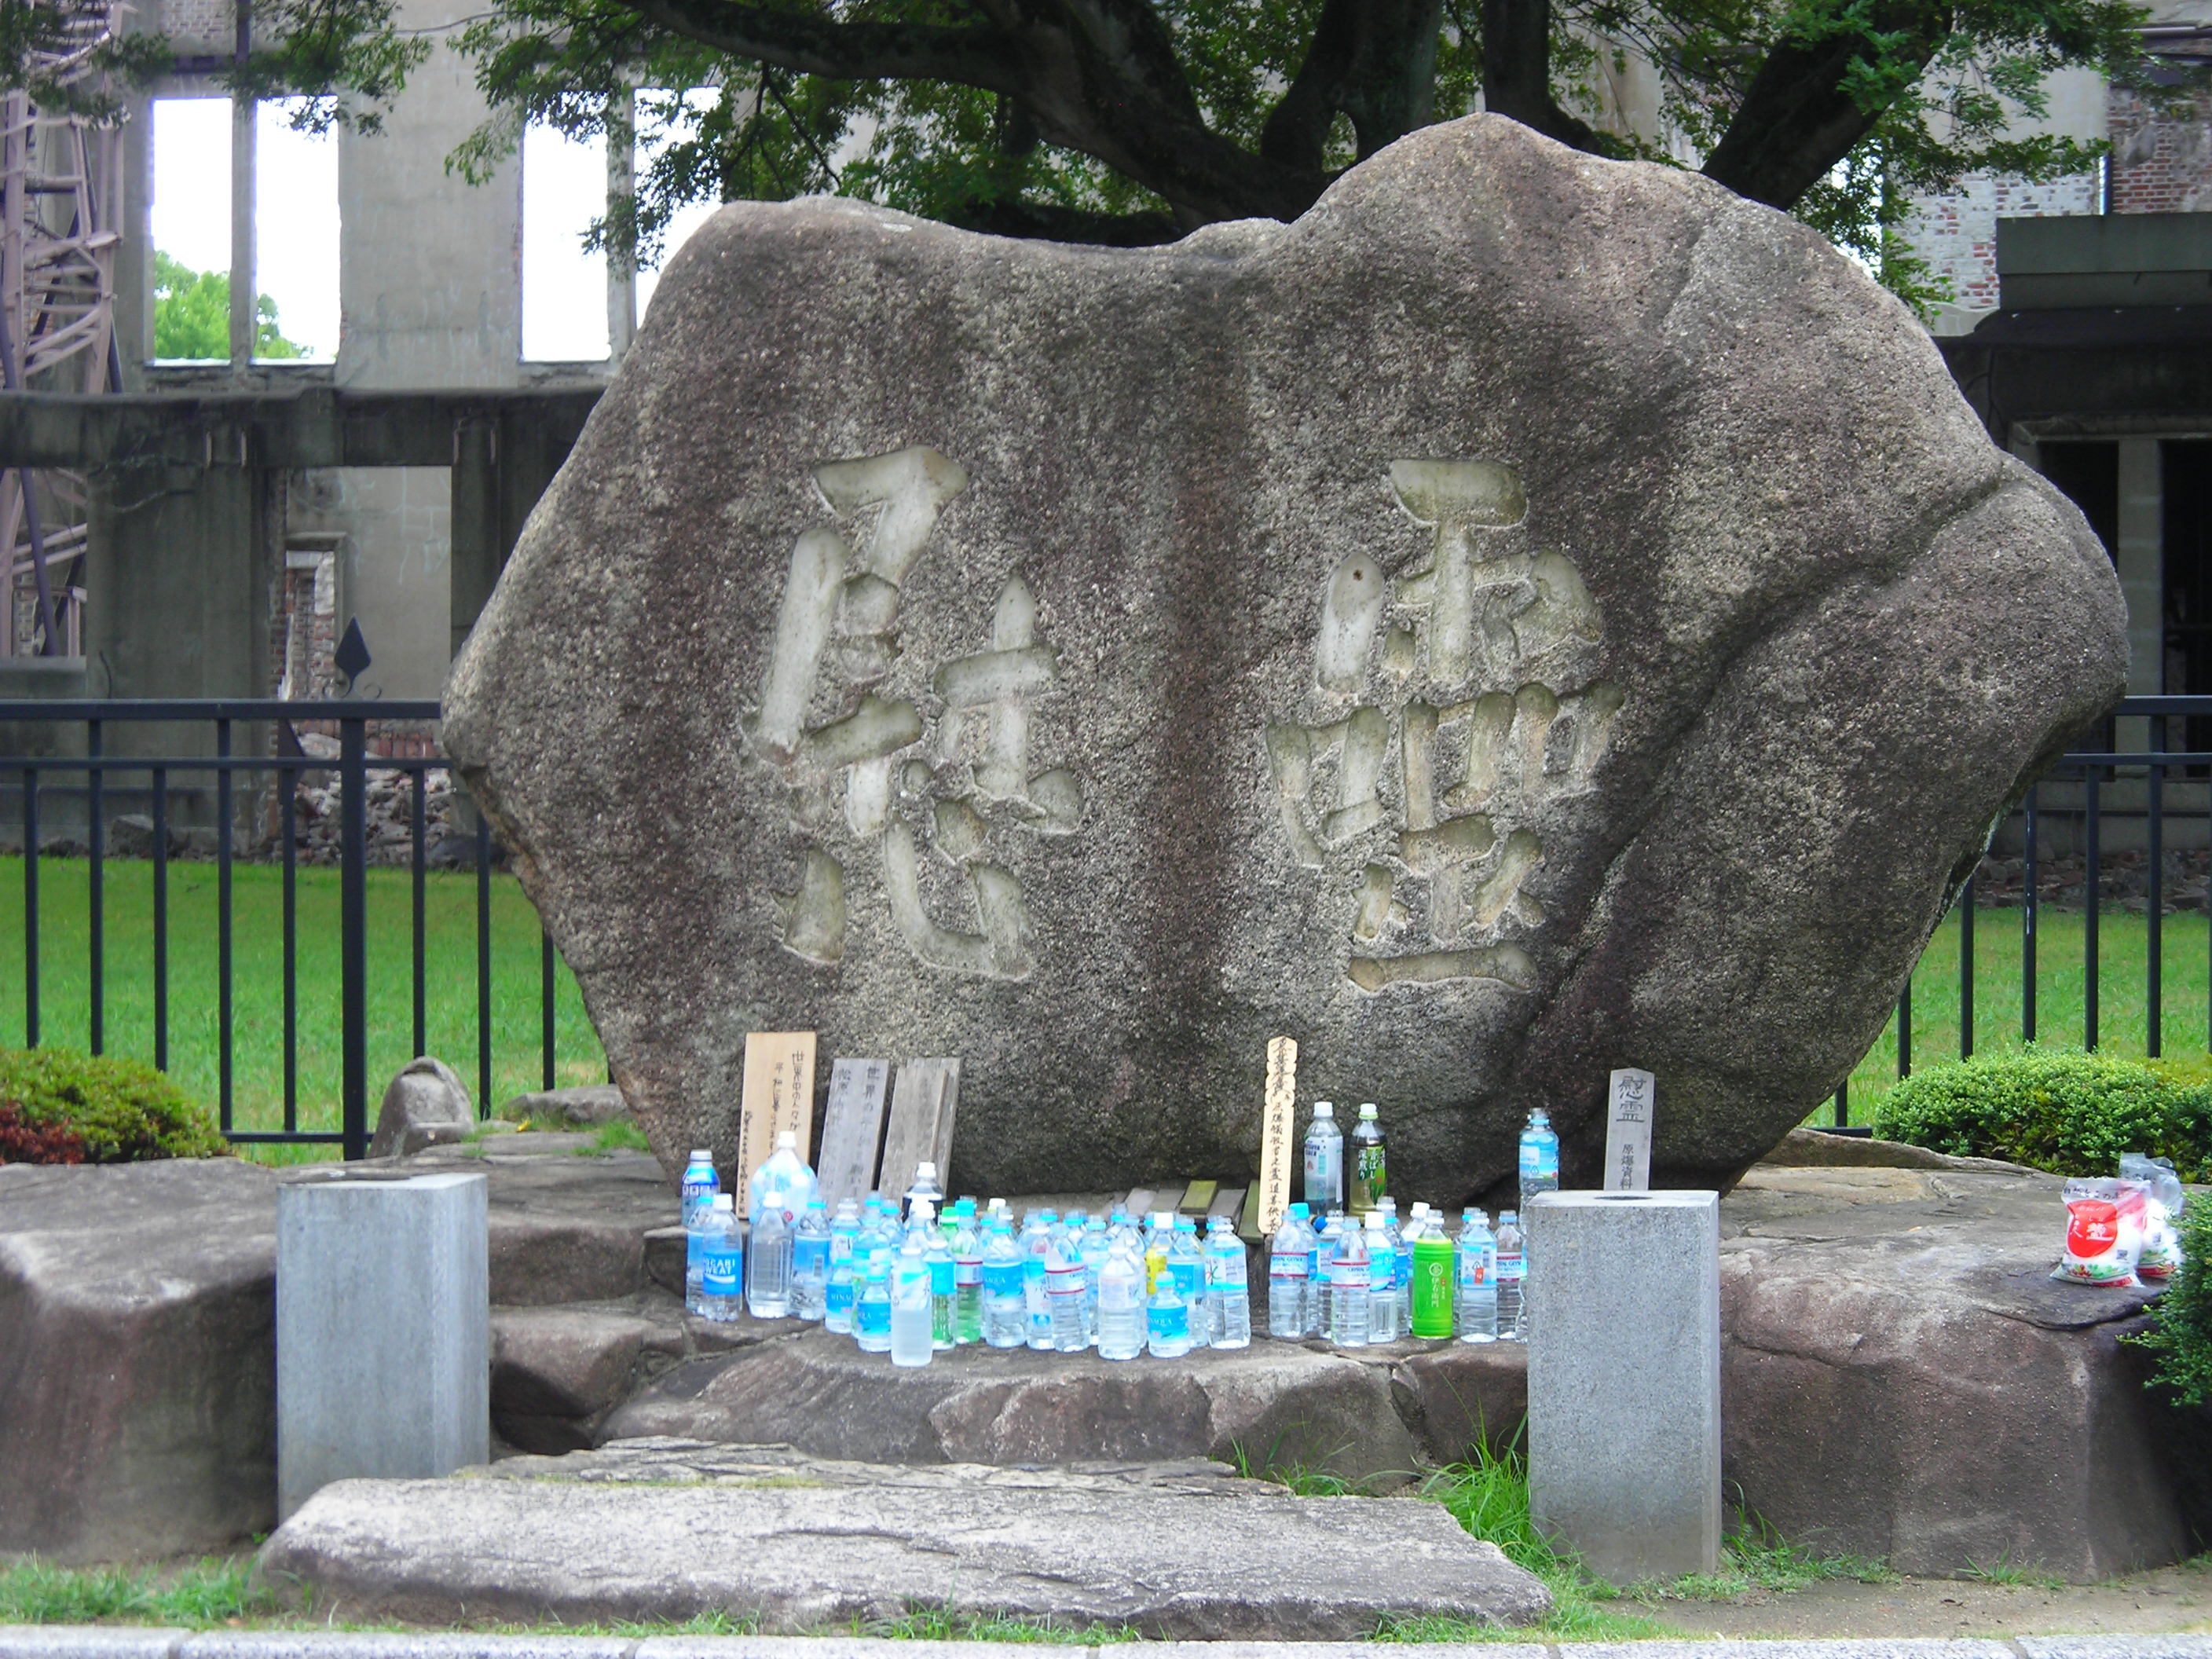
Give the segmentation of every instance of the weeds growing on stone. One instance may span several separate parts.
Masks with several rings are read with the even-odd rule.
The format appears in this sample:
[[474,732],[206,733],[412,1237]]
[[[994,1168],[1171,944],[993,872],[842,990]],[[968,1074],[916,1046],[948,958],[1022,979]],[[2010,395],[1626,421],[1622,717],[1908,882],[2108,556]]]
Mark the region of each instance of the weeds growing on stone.
[[1053,1619],[1011,1614],[965,1612],[935,1607],[910,1607],[906,1613],[892,1620],[853,1621],[849,1632],[855,1636],[917,1640],[963,1640],[1072,1645],[1098,1645],[1144,1639],[1142,1632],[1130,1625],[1071,1624]]
[[650,1143],[644,1133],[633,1122],[626,1119],[615,1119],[599,1126],[593,1133],[592,1144],[576,1149],[579,1155],[590,1156],[625,1150],[650,1151]]

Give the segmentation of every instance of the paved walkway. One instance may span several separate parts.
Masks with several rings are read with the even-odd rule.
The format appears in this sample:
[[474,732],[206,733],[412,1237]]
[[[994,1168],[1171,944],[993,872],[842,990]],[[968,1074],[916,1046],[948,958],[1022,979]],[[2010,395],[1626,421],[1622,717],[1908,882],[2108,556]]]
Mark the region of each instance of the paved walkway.
[[[0,1626],[0,1659],[1043,1659],[1037,1644],[896,1640],[836,1637],[605,1637],[427,1632],[234,1632],[76,1626]],[[1628,1643],[1432,1644],[1204,1642],[1111,1644],[1109,1659],[1376,1659],[1395,1650],[1417,1659],[2212,1659],[2212,1635],[2090,1635],[1988,1639],[1920,1638],[1771,1641],[1649,1641]]]

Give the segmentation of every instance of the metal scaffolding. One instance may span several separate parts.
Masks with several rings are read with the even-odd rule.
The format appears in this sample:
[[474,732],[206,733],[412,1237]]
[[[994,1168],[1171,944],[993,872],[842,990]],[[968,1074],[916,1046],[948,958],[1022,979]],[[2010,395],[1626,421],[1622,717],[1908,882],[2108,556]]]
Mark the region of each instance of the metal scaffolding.
[[[120,230],[119,131],[77,113],[42,111],[21,91],[0,95],[0,378],[7,389],[97,393],[119,390],[119,363],[114,332],[115,260]],[[79,655],[82,647],[82,556],[85,550],[86,486],[82,473],[24,467],[0,473],[0,546],[9,552],[7,625],[0,628],[0,655]],[[114,36],[114,0],[35,0],[61,10],[61,26],[50,49],[31,55],[34,83],[67,86],[92,74],[91,59]]]

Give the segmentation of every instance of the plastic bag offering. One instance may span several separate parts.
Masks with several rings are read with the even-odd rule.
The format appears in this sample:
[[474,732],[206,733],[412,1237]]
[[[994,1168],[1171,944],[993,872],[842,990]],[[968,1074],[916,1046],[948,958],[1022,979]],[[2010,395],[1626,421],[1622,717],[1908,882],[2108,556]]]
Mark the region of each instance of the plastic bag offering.
[[2179,1242],[2174,1222],[2181,1212],[2185,1194],[2172,1161],[2130,1152],[2118,1159],[2121,1181],[2141,1182],[2148,1192],[2142,1243],[2135,1269],[2140,1279],[2160,1283],[2168,1280],[2182,1260]]
[[2067,1180],[2061,1192],[2069,1214],[2063,1259],[2052,1278],[2106,1287],[2136,1287],[2141,1283],[2136,1272],[2150,1201],[2150,1188],[2143,1182],[2099,1178]]

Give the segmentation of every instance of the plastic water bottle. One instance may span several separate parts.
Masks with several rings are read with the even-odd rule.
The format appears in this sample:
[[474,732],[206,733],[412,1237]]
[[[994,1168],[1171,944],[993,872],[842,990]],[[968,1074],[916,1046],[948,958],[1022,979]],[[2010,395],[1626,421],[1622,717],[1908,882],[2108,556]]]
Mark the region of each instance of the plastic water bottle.
[[[1395,1200],[1386,1196],[1378,1206],[1382,1215],[1384,1230],[1389,1239],[1394,1254],[1395,1268],[1394,1288],[1401,1293],[1409,1291],[1411,1280],[1411,1256],[1405,1233],[1400,1224]],[[1401,1316],[1401,1326],[1404,1327],[1407,1322]],[[1406,1299],[1401,1293],[1401,1305]]]
[[1252,1335],[1246,1252],[1224,1216],[1211,1217],[1205,1248],[1206,1292],[1209,1307],[1209,1328],[1212,1347],[1231,1351],[1249,1347]]
[[791,1300],[793,1316],[811,1321],[824,1319],[830,1254],[830,1218],[824,1202],[817,1195],[800,1216],[793,1231]]
[[1211,1346],[1211,1333],[1206,1283],[1206,1262],[1192,1218],[1177,1214],[1172,1221],[1167,1270],[1175,1278],[1178,1294],[1187,1311],[1190,1347],[1196,1349]]
[[1348,1218],[1339,1218],[1329,1275],[1329,1340],[1342,1347],[1363,1347],[1367,1342],[1371,1297],[1369,1258],[1362,1228]]
[[744,1246],[731,1195],[722,1194],[714,1197],[703,1224],[702,1255],[702,1295],[701,1313],[715,1322],[735,1322],[744,1307]]
[[1098,1351],[1102,1359],[1125,1360],[1136,1358],[1146,1345],[1148,1317],[1143,1288],[1144,1270],[1140,1259],[1127,1238],[1110,1243],[1108,1255],[1099,1272]]
[[1345,1142],[1342,1130],[1334,1120],[1333,1102],[1321,1101],[1315,1103],[1313,1121],[1304,1144],[1304,1201],[1323,1213],[1342,1205],[1345,1200]]
[[1027,1322],[1024,1279],[1024,1256],[1003,1217],[994,1217],[982,1252],[984,1340],[991,1347],[1006,1349],[1023,1346],[1025,1341]]
[[890,1350],[893,1366],[906,1368],[928,1365],[932,1358],[932,1294],[929,1269],[919,1233],[913,1233],[907,1237],[890,1268]]
[[1096,1346],[1098,1340],[1099,1277],[1112,1246],[1103,1218],[1089,1217],[1079,1237],[1079,1250],[1084,1265],[1085,1278],[1085,1346]]
[[917,1201],[928,1201],[933,1213],[943,1204],[944,1194],[934,1163],[924,1161],[918,1164],[914,1180],[903,1196],[904,1212],[910,1220]]
[[719,1179],[708,1149],[694,1149],[681,1181],[681,1219],[687,1234],[686,1291],[686,1310],[695,1314],[702,1313],[703,1291],[702,1222],[712,1213],[713,1200],[719,1192]]
[[956,1223],[951,1249],[954,1259],[954,1339],[957,1346],[973,1345],[983,1338],[982,1237],[970,1201],[963,1200],[956,1211]]
[[1310,1237],[1304,1224],[1304,1204],[1291,1205],[1270,1243],[1267,1323],[1269,1336],[1279,1340],[1297,1340],[1304,1336],[1306,1304],[1311,1272]]
[[1456,1320],[1460,1340],[1484,1345],[1497,1340],[1498,1328],[1498,1285],[1497,1269],[1497,1246],[1484,1211],[1473,1207],[1463,1212],[1462,1224],[1455,1246]]
[[1524,1211],[1536,1193],[1559,1188],[1559,1141],[1544,1109],[1532,1110],[1519,1140],[1518,1161],[1520,1206]]
[[1351,1138],[1347,1211],[1356,1219],[1378,1206],[1388,1190],[1385,1139],[1374,1103],[1362,1103]]
[[1368,1254],[1369,1300],[1367,1341],[1376,1345],[1396,1340],[1400,1334],[1397,1313],[1396,1259],[1380,1210],[1370,1211],[1365,1218],[1364,1242]]
[[798,1154],[796,1133],[787,1130],[778,1132],[773,1153],[752,1176],[749,1188],[750,1203],[747,1219],[757,1224],[767,1194],[780,1191],[784,1194],[785,1224],[789,1229],[818,1192],[818,1185],[814,1172]]
[[746,1284],[748,1310],[757,1320],[787,1317],[791,1310],[793,1243],[787,1195],[780,1189],[772,1189],[764,1195],[764,1203],[751,1223],[751,1244]]
[[1313,1242],[1310,1255],[1309,1303],[1306,1321],[1309,1337],[1326,1336],[1332,1310],[1331,1291],[1337,1236],[1344,1223],[1343,1212],[1337,1210],[1318,1218],[1309,1226]]
[[1164,1358],[1181,1358],[1189,1352],[1192,1346],[1188,1306],[1181,1292],[1177,1275],[1171,1271],[1162,1271],[1147,1302],[1147,1349],[1153,1357]]
[[1085,1275],[1078,1237],[1063,1225],[1049,1232],[1046,1261],[1046,1290],[1049,1325],[1054,1349],[1063,1353],[1080,1352],[1085,1348]]
[[860,1269],[860,1301],[853,1304],[852,1328],[864,1354],[889,1354],[891,1350],[891,1255],[885,1249],[877,1249]]
[[1142,1236],[1135,1223],[1124,1208],[1116,1205],[1109,1221],[1109,1244],[1127,1243],[1141,1261],[1144,1251]]
[[1037,1351],[1050,1351],[1054,1346],[1046,1287],[1046,1258],[1049,1245],[1049,1232],[1043,1211],[1032,1210],[1026,1218],[1018,1243],[1023,1255],[1023,1285],[1024,1302],[1024,1334],[1027,1347]]
[[1409,1291],[1410,1331],[1415,1338],[1430,1340],[1450,1339],[1455,1332],[1457,1290],[1454,1243],[1422,1206],[1417,1206],[1411,1244],[1412,1278]]
[[1154,1212],[1148,1217],[1144,1237],[1143,1253],[1146,1273],[1146,1293],[1148,1303],[1161,1275],[1166,1270],[1173,1231],[1171,1212]]
[[942,1228],[927,1200],[916,1200],[908,1236],[920,1248],[928,1283],[931,1344],[934,1352],[949,1352],[954,1348],[955,1260]]
[[1526,1326],[1522,1293],[1525,1264],[1523,1241],[1516,1211],[1502,1212],[1496,1233],[1497,1300],[1497,1335],[1502,1340],[1517,1341],[1525,1340]]

